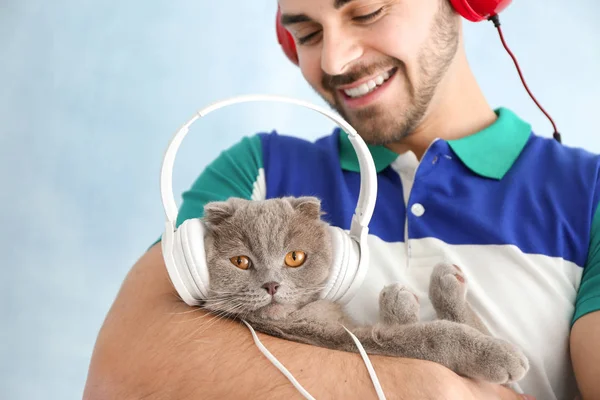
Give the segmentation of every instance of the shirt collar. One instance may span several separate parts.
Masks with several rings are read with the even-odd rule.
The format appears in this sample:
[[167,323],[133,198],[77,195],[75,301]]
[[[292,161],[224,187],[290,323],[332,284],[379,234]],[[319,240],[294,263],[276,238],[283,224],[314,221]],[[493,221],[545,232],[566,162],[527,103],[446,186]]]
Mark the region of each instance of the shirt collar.
[[[469,169],[475,173],[482,176],[495,179],[501,179],[510,169],[524,148],[531,134],[531,125],[521,119],[517,115],[507,108],[500,108],[494,111],[498,117],[493,124],[474,134],[459,139],[447,141],[452,150]],[[358,159],[347,134],[340,132],[339,139],[340,162],[342,169],[359,172]],[[399,156],[385,147],[368,145],[370,151],[378,173],[387,167]]]
[[[347,170],[355,172],[360,172],[358,157],[348,136],[344,131],[339,131],[339,153],[341,168]],[[376,170],[378,173],[390,165],[398,156],[398,154],[383,146],[366,145],[368,148],[373,158]]]

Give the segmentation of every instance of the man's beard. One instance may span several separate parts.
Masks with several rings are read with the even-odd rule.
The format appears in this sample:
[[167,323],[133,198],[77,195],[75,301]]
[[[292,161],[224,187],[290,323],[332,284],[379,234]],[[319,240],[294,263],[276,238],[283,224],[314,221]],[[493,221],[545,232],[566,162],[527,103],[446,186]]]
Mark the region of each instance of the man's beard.
[[[388,57],[384,60],[368,66],[361,65],[346,74],[333,76],[324,73],[321,84],[325,91],[333,97],[333,101],[317,91],[320,96],[350,124],[356,129],[366,143],[373,145],[384,145],[389,143],[398,142],[410,135],[423,119],[439,84],[451,63],[456,53],[458,45],[458,29],[452,17],[452,11],[448,1],[442,0],[440,8],[435,16],[429,41],[418,54],[419,79],[416,83],[409,80],[406,65],[401,61],[392,57]],[[378,72],[390,71],[392,68],[396,71],[393,79],[402,79],[407,97],[406,105],[402,107],[389,107],[385,109],[379,106],[372,106],[350,112],[344,109],[342,95],[335,88],[340,85],[348,84]]]

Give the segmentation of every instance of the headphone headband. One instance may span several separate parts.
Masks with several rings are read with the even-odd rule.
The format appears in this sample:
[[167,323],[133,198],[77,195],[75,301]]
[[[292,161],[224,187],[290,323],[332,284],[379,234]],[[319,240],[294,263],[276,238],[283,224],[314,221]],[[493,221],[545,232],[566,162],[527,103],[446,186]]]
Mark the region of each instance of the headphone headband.
[[374,162],[366,144],[353,127],[342,118],[330,111],[305,101],[291,98],[273,95],[259,95],[255,94],[238,96],[215,102],[199,111],[176,132],[172,138],[164,155],[161,171],[160,182],[161,197],[166,216],[167,230],[174,231],[178,212],[173,192],[172,182],[174,162],[178,149],[185,136],[189,132],[189,128],[195,121],[220,108],[238,103],[262,101],[272,101],[293,104],[314,110],[329,118],[348,134],[351,143],[358,157],[361,178],[359,198],[352,220],[350,235],[359,240],[365,235],[375,206],[377,191],[377,178]]

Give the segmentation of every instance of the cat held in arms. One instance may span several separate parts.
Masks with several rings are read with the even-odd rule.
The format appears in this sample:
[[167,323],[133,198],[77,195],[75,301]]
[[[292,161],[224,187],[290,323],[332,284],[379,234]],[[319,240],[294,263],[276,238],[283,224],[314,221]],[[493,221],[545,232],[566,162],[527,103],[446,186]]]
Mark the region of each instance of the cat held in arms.
[[327,281],[332,263],[332,246],[326,222],[321,219],[322,212],[319,198],[308,197],[287,197],[256,201],[234,198],[205,204],[203,219],[207,230],[205,246],[210,283],[209,296],[200,306],[216,315],[248,321],[256,330],[277,337],[327,348],[351,352],[359,351],[344,325],[357,337],[368,354],[413,358],[436,362],[463,376],[500,384],[509,384],[523,378],[529,367],[528,360],[519,348],[491,335],[466,301],[466,279],[460,268],[449,263],[440,263],[434,267],[430,280],[429,297],[439,319],[419,322],[419,303],[416,296],[400,284],[390,284],[380,291],[378,322],[372,325],[359,324],[351,319],[340,304],[318,298]]

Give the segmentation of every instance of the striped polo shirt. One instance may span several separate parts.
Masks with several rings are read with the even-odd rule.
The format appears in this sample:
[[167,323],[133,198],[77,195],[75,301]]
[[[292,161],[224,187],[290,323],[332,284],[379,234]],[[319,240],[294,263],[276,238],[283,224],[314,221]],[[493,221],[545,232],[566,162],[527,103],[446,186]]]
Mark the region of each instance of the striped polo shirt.
[[[478,133],[456,140],[434,140],[420,161],[410,152],[398,155],[381,146],[369,146],[377,169],[378,196],[370,228],[371,263],[364,285],[348,306],[350,314],[360,322],[373,322],[378,314],[378,294],[385,285],[396,282],[403,283],[419,296],[422,320],[435,319],[435,313],[427,297],[429,279],[434,265],[441,261],[451,261],[463,268],[469,283],[468,300],[493,335],[507,340],[521,347],[529,358],[531,369],[519,385],[520,389],[541,399],[573,399],[578,392],[570,361],[568,336],[573,322],[583,315],[600,309],[600,216],[597,211],[600,193],[598,189],[600,158],[581,149],[571,148],[533,133],[530,125],[506,108],[498,108],[496,122]],[[321,199],[325,222],[348,230],[358,197],[360,182],[358,159],[345,132],[336,129],[331,133],[313,142],[272,132],[245,137],[217,157],[183,195],[177,226],[186,219],[201,217],[206,202],[238,197],[256,200],[285,196],[315,196]]]

